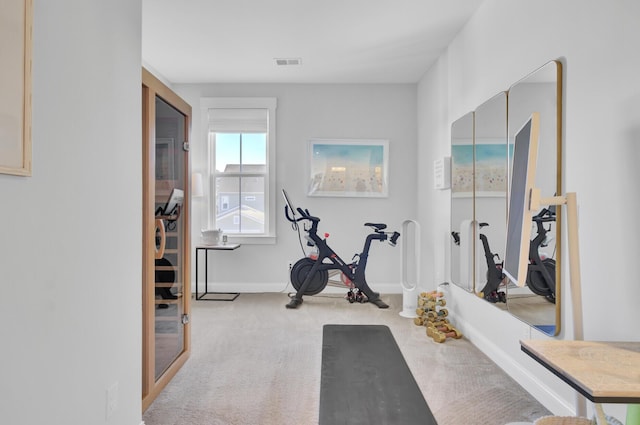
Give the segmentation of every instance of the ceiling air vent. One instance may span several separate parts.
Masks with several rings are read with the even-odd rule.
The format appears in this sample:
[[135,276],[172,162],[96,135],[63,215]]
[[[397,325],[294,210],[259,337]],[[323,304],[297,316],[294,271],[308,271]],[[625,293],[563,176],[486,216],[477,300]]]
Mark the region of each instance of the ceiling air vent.
[[301,59],[299,58],[275,58],[275,61],[278,66],[284,66],[301,65]]

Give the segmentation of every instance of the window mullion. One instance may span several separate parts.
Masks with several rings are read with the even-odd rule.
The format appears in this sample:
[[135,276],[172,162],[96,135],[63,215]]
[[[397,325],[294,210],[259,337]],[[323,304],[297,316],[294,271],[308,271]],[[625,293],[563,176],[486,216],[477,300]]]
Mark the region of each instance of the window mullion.
[[240,170],[239,177],[238,193],[239,199],[239,224],[238,229],[240,234],[244,233],[243,232],[243,226],[242,207],[243,203],[242,190],[242,177],[244,165],[243,160],[243,134],[244,133],[240,132],[240,137],[239,150],[240,148],[239,157],[239,172]]

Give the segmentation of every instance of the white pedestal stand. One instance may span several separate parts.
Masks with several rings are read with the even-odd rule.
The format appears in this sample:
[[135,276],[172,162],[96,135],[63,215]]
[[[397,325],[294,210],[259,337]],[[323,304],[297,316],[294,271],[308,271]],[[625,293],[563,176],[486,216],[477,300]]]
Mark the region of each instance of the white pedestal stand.
[[[418,284],[420,272],[420,224],[413,220],[405,220],[402,225],[403,230],[402,243],[402,280],[401,282],[403,290],[403,310],[399,313],[401,317],[409,318],[413,318],[417,317],[416,311],[417,307],[418,289]],[[413,252],[409,255],[409,228],[411,224],[414,228],[413,241]],[[416,281],[410,282],[410,259],[412,259],[413,267],[413,276]]]

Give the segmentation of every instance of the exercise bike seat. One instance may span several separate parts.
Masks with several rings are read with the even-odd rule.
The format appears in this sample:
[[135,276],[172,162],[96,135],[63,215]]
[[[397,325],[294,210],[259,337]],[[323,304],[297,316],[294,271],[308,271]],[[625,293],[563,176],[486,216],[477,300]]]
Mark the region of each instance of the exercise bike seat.
[[378,232],[383,230],[387,228],[386,224],[378,223],[366,223],[363,225],[367,226],[372,227]]

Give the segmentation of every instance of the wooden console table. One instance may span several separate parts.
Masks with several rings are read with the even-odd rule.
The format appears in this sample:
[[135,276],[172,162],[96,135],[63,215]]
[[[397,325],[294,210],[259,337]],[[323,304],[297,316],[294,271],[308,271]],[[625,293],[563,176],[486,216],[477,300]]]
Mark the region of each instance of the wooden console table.
[[636,404],[640,403],[640,342],[610,342],[547,340],[520,340],[521,350],[537,361],[589,400],[596,404],[596,410],[599,423],[606,423],[601,421],[602,413],[601,403],[615,403]]
[[[234,301],[239,295],[239,293],[233,293],[211,292],[208,291],[208,252],[211,250],[218,250],[227,251],[234,250],[240,247],[240,244],[227,244],[223,245],[202,245],[196,246],[195,283],[195,296],[196,300],[217,301]],[[200,251],[204,251],[205,261],[204,286],[204,292],[200,294],[198,289],[199,283],[199,255]]]

